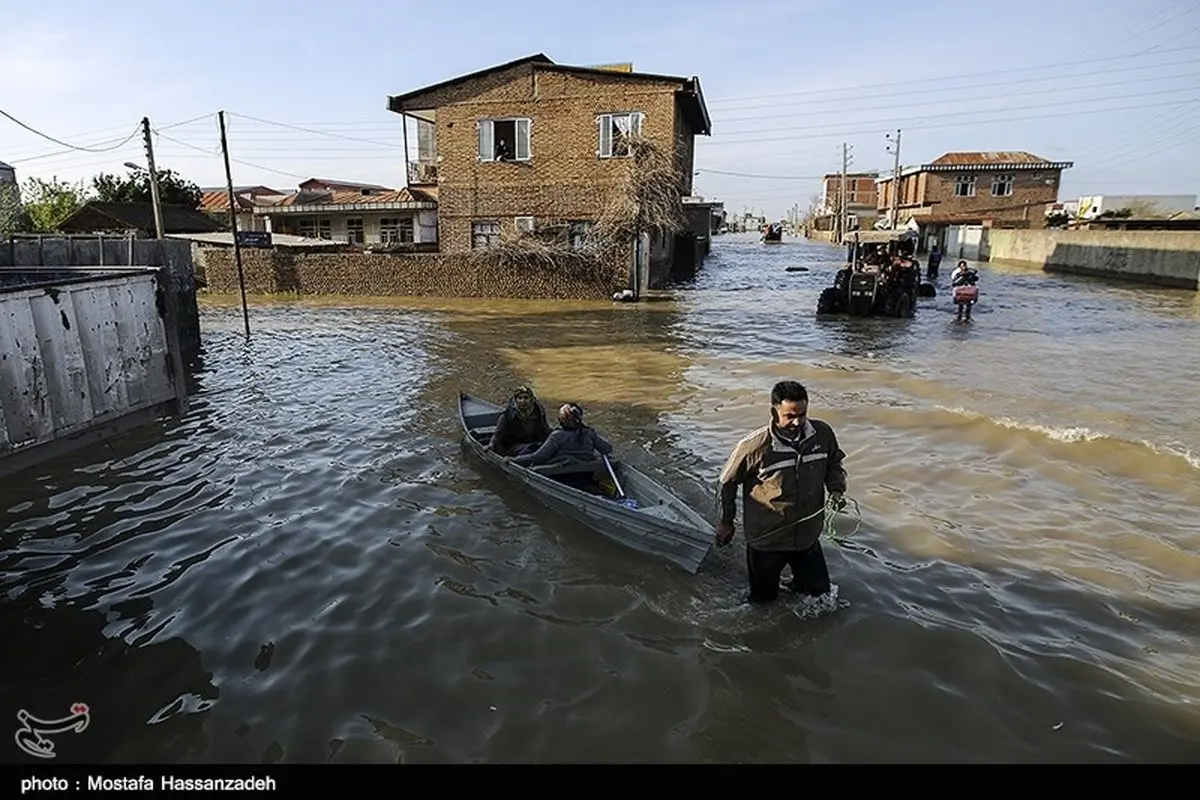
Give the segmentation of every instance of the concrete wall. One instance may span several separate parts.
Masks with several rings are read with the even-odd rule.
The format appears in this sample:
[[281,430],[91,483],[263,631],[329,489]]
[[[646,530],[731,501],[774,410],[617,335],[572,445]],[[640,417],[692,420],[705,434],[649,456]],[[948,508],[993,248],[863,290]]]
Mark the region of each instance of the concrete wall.
[[138,239],[89,235],[57,236],[47,235],[0,239],[0,267],[100,266],[104,267],[141,266],[163,268],[166,284],[178,308],[178,332],[184,363],[191,364],[198,355],[201,347],[195,271],[190,242],[177,240]]
[[[614,292],[626,287],[629,276],[624,268],[614,268],[610,276],[576,276],[539,268],[477,269],[464,254],[411,254],[299,253],[275,250],[244,250],[242,256],[247,292],[255,294],[291,293],[372,296],[504,297],[521,298],[610,299]],[[232,249],[212,248],[204,252],[205,278],[209,291],[225,294],[240,292]]]
[[1047,271],[1099,276],[1164,286],[1193,289],[1200,289],[1200,231],[1042,230],[994,230],[988,231],[988,260],[996,262],[1040,266]]

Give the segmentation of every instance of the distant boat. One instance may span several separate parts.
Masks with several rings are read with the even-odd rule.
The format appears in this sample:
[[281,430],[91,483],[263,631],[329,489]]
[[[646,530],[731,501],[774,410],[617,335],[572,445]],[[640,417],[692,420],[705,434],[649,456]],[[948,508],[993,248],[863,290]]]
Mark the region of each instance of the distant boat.
[[765,227],[763,230],[762,242],[765,244],[781,244],[783,236],[783,228],[781,224],[776,223]]

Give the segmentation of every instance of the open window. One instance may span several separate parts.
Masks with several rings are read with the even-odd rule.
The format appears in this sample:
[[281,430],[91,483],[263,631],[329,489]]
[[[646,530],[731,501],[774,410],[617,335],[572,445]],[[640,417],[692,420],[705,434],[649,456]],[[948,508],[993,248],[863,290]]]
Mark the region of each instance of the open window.
[[599,131],[599,145],[598,154],[600,158],[625,157],[630,156],[629,138],[641,134],[645,114],[640,112],[602,114],[597,119]]
[[478,156],[480,161],[526,161],[531,159],[530,137],[531,120],[526,118],[511,118],[481,120],[477,122],[478,136]]

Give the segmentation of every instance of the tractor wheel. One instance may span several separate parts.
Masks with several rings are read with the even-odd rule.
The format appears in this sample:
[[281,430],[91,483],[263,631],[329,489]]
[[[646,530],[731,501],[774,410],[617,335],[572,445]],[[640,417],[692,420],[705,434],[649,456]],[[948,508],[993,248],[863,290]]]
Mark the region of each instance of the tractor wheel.
[[823,290],[819,297],[817,305],[817,314],[821,315],[834,314],[839,313],[842,299],[841,294],[837,288],[830,287]]

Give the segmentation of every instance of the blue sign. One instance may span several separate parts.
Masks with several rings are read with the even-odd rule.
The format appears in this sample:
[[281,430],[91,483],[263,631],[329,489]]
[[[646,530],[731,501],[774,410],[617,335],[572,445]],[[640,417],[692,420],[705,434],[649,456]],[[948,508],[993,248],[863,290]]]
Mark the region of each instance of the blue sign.
[[237,244],[241,246],[263,248],[270,248],[273,246],[272,241],[272,234],[268,231],[238,231],[236,234],[237,240]]

